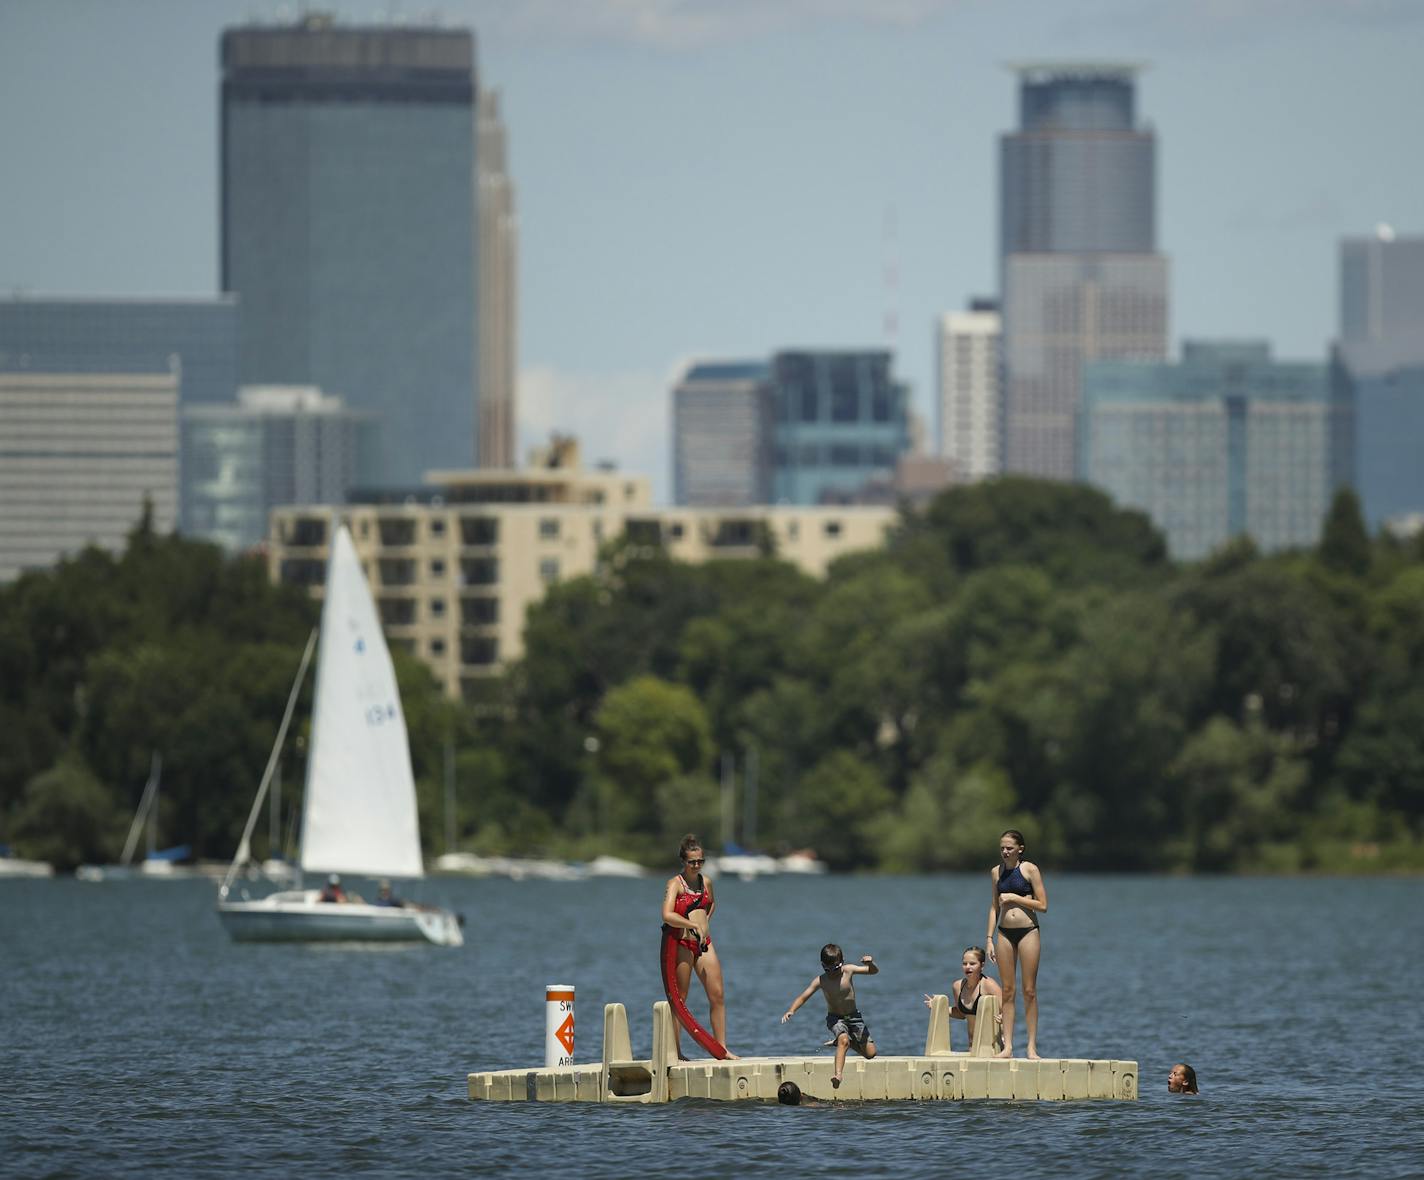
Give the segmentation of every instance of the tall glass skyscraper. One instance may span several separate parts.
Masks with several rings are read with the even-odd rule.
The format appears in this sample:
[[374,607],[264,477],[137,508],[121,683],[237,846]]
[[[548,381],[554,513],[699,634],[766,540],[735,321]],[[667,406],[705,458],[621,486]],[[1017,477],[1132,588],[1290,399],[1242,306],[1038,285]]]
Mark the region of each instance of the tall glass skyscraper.
[[1353,406],[1352,473],[1367,521],[1374,526],[1424,515],[1424,344],[1424,237],[1399,237],[1382,225],[1373,237],[1343,239],[1340,245],[1340,338],[1335,347],[1333,372],[1338,394]]
[[240,351],[240,384],[317,386],[342,398],[349,409],[377,414],[378,443],[362,481],[376,487],[417,486],[428,469],[469,468],[477,457],[477,305],[476,88],[473,33],[432,28],[335,26],[327,16],[309,16],[295,26],[230,28],[222,35],[221,198],[223,290],[239,294],[244,315]]
[[1167,262],[1155,245],[1155,135],[1135,123],[1135,65],[1103,63],[1044,63],[1016,67],[1020,80],[1020,128],[1000,138],[1000,245],[1004,355],[1003,462],[1005,471],[1066,480],[1075,478],[1075,420],[1084,363],[1099,358],[1165,359],[1168,336]]

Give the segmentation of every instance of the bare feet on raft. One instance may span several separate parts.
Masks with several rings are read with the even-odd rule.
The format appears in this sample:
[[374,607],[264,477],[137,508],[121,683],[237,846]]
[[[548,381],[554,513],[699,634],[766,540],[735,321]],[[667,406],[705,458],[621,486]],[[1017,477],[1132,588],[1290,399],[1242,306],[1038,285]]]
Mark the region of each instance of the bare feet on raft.
[[1010,1058],[1013,1056],[1012,1045],[1006,1045],[996,1056],[1000,1058]]
[[1027,1059],[1036,1061],[1041,1059],[1035,1048],[1031,1045],[1027,1051],[1026,1055]]

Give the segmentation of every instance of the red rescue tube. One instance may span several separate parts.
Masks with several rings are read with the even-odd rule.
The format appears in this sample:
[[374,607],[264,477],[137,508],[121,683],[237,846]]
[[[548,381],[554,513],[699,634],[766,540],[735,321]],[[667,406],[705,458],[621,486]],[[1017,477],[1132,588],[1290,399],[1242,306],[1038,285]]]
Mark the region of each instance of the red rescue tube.
[[678,940],[665,926],[662,933],[661,965],[665,994],[678,1021],[701,1047],[718,1060],[729,1057],[728,1050],[693,1017],[681,995],[677,985],[676,971]]

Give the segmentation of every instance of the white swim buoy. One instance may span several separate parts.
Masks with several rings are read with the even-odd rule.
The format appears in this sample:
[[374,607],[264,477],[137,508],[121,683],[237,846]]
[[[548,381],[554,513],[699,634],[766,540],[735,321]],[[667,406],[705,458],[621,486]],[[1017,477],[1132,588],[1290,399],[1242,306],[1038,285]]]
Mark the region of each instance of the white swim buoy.
[[575,1020],[574,1015],[575,985],[546,985],[546,1031],[545,1068],[565,1067],[573,1065]]

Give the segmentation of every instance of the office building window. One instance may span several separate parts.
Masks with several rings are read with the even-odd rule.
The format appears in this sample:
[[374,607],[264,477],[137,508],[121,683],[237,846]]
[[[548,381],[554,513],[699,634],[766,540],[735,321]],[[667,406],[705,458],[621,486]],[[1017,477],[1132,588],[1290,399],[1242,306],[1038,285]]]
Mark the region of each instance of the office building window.
[[556,518],[542,518],[539,523],[539,538],[545,540],[550,540],[558,538],[560,531],[560,521]]
[[429,605],[432,618],[443,618],[445,614],[445,602],[443,598],[430,599]]
[[840,537],[842,530],[842,526],[840,521],[836,520],[827,520],[824,525],[824,534],[828,537]]
[[436,638],[431,640],[429,647],[431,655],[435,657],[441,657],[445,654],[446,648],[445,640],[441,638]]
[[541,560],[539,566],[539,574],[542,581],[547,584],[551,584],[557,581],[559,577],[559,563],[557,559],[547,558]]
[[433,579],[442,579],[445,574],[445,563],[443,559],[433,559],[430,563],[430,574]]

